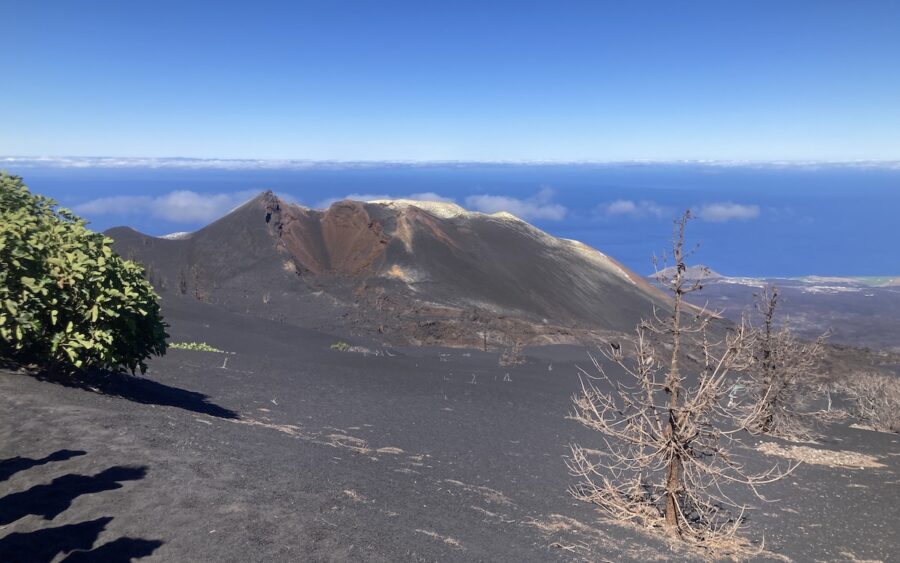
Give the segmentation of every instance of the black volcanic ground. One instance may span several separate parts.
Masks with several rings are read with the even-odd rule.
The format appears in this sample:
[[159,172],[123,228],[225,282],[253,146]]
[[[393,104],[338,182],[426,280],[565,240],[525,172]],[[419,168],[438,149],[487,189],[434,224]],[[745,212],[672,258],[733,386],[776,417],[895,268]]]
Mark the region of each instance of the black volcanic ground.
[[[0,561],[256,561],[638,561],[691,559],[694,555],[603,519],[591,506],[573,500],[564,458],[570,442],[600,448],[598,437],[567,418],[571,396],[579,387],[576,364],[587,366],[590,338],[631,330],[635,320],[662,301],[660,294],[613,263],[507,217],[447,216],[405,206],[340,202],[327,211],[304,210],[264,195],[185,240],[158,239],[123,228],[111,231],[121,252],[145,263],[160,292],[172,342],[207,342],[229,354],[176,350],[152,361],[145,378],[89,377],[75,384],[0,368],[0,527]],[[896,559],[900,489],[900,436],[838,425],[815,448],[874,455],[881,467],[836,467],[806,464],[764,492],[778,503],[754,503],[748,534],[769,549],[758,560],[848,561]],[[759,440],[747,438],[736,452],[755,467],[781,462],[753,450]],[[498,365],[512,343],[569,343],[525,348],[523,364]],[[347,341],[370,353],[332,351],[337,341]]]
[[[396,348],[389,357],[330,351],[334,337],[221,309],[192,299],[171,297],[165,307],[174,341],[206,341],[233,355],[177,350],[152,363],[147,378],[137,385],[88,383],[106,394],[6,372],[0,374],[4,406],[0,445],[0,526],[0,561],[51,561],[72,550],[80,550],[66,561],[124,561],[126,556],[147,556],[147,561],[582,561],[682,560],[688,556],[635,531],[607,523],[589,506],[572,500],[565,489],[573,483],[562,460],[567,443],[597,444],[596,438],[566,418],[569,395],[577,389],[575,362],[583,363],[585,350],[561,345],[529,350],[526,364],[499,368],[496,353],[434,348]],[[899,540],[896,524],[900,471],[900,437],[839,426],[817,447],[875,454],[886,467],[861,469],[802,465],[790,479],[767,489],[777,503],[763,504],[751,516],[752,531],[772,550],[800,561],[892,560]],[[742,450],[752,460],[760,455]]]

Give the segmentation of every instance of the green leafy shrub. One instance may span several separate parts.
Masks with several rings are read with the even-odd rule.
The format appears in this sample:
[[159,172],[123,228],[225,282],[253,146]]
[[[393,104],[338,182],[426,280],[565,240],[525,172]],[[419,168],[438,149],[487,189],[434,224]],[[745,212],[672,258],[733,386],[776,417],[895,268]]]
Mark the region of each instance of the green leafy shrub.
[[204,342],[181,342],[177,343],[171,343],[167,346],[171,349],[188,350],[221,353],[228,354],[225,351],[214,347]]
[[145,358],[165,353],[167,336],[155,293],[144,277],[144,270],[140,265],[124,260],[113,252],[111,239],[86,229],[86,222],[48,198],[30,192],[19,177],[0,172],[0,338],[0,355],[36,362],[67,370],[89,368],[146,370]]
[[351,347],[348,343],[341,341],[335,343],[330,346],[331,349],[344,352],[349,351]]

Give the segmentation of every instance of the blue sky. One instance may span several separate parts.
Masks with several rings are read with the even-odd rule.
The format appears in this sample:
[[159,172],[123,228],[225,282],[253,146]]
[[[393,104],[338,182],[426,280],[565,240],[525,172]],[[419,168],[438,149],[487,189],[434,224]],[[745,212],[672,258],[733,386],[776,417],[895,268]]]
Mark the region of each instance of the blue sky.
[[612,160],[655,159],[843,160],[900,158],[900,1],[884,1],[534,2],[196,2],[46,1],[6,0],[0,4],[0,66],[5,80],[0,92],[0,155],[188,156],[218,158],[292,158],[322,160]]

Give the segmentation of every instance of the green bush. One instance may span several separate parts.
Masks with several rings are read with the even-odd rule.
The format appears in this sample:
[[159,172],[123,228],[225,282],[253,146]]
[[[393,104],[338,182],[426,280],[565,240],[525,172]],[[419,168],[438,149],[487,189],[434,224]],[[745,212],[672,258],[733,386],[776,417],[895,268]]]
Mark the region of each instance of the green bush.
[[330,346],[331,349],[344,352],[349,351],[351,347],[348,343],[341,341],[335,343]]
[[0,355],[69,370],[92,367],[146,371],[145,358],[165,353],[167,336],[155,293],[147,281],[140,265],[124,260],[113,252],[111,239],[86,229],[86,222],[48,198],[31,193],[19,177],[0,172],[0,338]]

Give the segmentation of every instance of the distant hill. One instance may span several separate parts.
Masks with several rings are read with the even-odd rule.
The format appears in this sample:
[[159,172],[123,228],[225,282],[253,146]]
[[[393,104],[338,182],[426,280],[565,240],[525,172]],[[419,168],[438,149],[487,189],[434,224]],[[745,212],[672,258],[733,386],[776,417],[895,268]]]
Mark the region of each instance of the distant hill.
[[[685,279],[689,280],[714,279],[720,279],[726,277],[703,265],[694,265],[686,268],[685,275]],[[655,274],[648,276],[650,278],[654,280],[659,276],[671,277],[675,272],[675,266],[661,269]]]
[[651,284],[601,252],[576,241],[554,237],[507,213],[487,214],[469,212],[454,204],[397,200],[365,202],[343,200],[322,211],[287,203],[267,191],[210,225],[188,236],[157,238],[123,227],[108,230],[120,253],[144,263],[152,282],[163,295],[189,296],[234,310],[313,328],[371,335],[386,341],[419,344],[481,345],[484,341],[542,343],[577,341],[592,331],[629,331],[656,306],[666,307],[667,298]]
[[[788,326],[804,338],[813,339],[828,332],[830,343],[900,352],[900,292],[898,285],[899,278],[890,276],[870,277],[809,276],[798,278],[771,278],[729,277],[710,271],[703,284],[703,290],[689,295],[687,300],[697,306],[722,311],[725,318],[738,323],[747,313],[751,320],[756,320],[759,296],[764,287],[777,287],[780,294],[776,322]],[[686,273],[688,279],[700,279],[703,266],[691,266]],[[656,283],[655,276],[649,276],[650,283]],[[661,272],[670,275],[673,270],[667,269]]]

